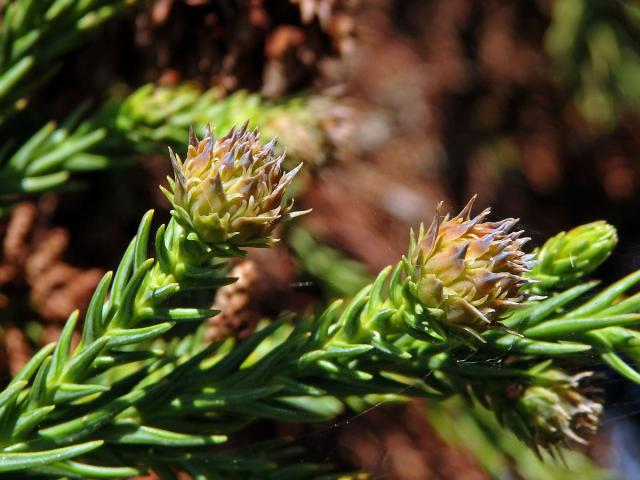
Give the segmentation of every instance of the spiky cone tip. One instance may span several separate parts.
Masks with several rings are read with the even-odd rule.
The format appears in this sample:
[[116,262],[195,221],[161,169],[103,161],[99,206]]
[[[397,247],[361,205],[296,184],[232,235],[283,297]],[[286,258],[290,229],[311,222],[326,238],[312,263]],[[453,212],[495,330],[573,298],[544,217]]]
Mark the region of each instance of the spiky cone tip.
[[518,220],[510,218],[494,222],[485,221],[491,210],[487,208],[473,218],[470,213],[477,196],[473,196],[458,215],[451,218],[441,215],[442,202],[438,206],[433,220],[426,233],[422,225],[417,237],[412,233],[409,251],[404,260],[405,272],[408,277],[410,293],[420,306],[428,311],[432,319],[449,330],[462,330],[477,336],[481,332],[496,325],[501,316],[509,309],[523,304],[527,297],[520,290],[531,281],[525,276],[534,263],[533,255],[525,253],[521,248],[530,238],[522,237],[523,231],[511,231]]
[[239,248],[268,246],[276,240],[273,234],[275,228],[282,223],[307,212],[292,212],[293,202],[285,198],[286,191],[302,164],[288,172],[281,167],[286,154],[276,155],[276,139],[264,145],[260,144],[258,130],[248,131],[246,122],[242,127],[230,129],[226,135],[216,140],[208,125],[204,139],[199,141],[191,127],[189,135],[189,146],[184,163],[170,148],[170,156],[175,177],[169,180],[169,189],[162,189],[174,208],[174,217],[190,231],[195,232],[200,240],[209,245],[228,245]]

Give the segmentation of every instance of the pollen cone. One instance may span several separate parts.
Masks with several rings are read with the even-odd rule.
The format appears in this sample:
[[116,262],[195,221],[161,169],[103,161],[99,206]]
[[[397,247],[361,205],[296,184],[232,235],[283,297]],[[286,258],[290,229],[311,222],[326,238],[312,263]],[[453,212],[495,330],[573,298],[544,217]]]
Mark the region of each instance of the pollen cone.
[[259,141],[258,131],[247,131],[246,124],[240,128],[233,128],[224,136],[216,141],[209,128],[204,139],[198,141],[192,129],[186,158],[183,163],[175,153],[170,152],[175,178],[170,183],[170,191],[164,191],[175,210],[179,221],[196,231],[200,239],[207,243],[225,243],[238,247],[267,245],[274,240],[272,233],[278,224],[302,212],[291,213],[293,202],[285,200],[285,192],[302,165],[286,173],[282,166],[284,155],[276,155],[275,140],[263,146]]
[[507,308],[520,305],[525,300],[519,289],[528,282],[524,275],[532,267],[533,255],[522,252],[522,246],[530,239],[521,237],[523,231],[511,231],[518,220],[509,219],[493,222],[485,220],[491,210],[487,209],[472,218],[471,211],[475,198],[474,196],[456,217],[441,216],[439,204],[434,219],[426,232],[421,228],[417,239],[412,235],[407,268],[410,279],[410,289],[414,297],[438,319],[446,325],[476,332],[485,330],[497,321]]

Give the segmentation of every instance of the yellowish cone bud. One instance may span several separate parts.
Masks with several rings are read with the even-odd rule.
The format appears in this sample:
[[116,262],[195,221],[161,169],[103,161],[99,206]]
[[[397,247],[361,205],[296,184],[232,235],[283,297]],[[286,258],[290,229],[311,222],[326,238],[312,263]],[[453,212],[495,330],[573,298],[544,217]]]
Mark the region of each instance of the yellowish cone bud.
[[171,191],[164,191],[177,212],[179,220],[195,230],[202,241],[212,244],[224,243],[238,247],[266,245],[272,241],[272,232],[279,223],[304,212],[290,212],[293,204],[285,199],[285,191],[302,165],[286,173],[281,166],[285,155],[276,155],[275,139],[265,145],[260,144],[258,131],[247,131],[246,124],[239,129],[233,128],[222,138],[215,140],[209,128],[203,140],[199,141],[191,131],[187,157],[184,163],[174,153],[170,152],[176,180],[170,182]]
[[485,221],[489,208],[471,219],[470,213],[475,197],[473,197],[460,213],[453,218],[441,217],[439,204],[432,223],[425,234],[422,226],[418,238],[412,237],[407,266],[411,292],[417,300],[446,325],[476,332],[482,331],[494,324],[507,308],[520,305],[525,300],[519,289],[529,281],[524,276],[533,263],[533,255],[522,252],[522,246],[530,239],[521,237],[522,231],[510,232],[518,220],[508,219],[496,222]]

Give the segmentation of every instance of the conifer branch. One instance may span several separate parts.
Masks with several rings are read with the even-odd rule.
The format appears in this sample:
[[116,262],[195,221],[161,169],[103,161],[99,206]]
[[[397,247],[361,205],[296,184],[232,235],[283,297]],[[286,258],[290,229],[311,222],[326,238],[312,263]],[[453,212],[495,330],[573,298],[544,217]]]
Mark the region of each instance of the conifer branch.
[[[58,342],[41,350],[0,395],[0,457],[4,471],[42,475],[129,476],[150,468],[163,473],[181,471],[210,477],[225,475],[234,452],[213,448],[256,419],[314,422],[335,418],[349,405],[375,398],[419,397],[441,399],[456,395],[482,404],[536,452],[557,452],[560,446],[585,442],[597,427],[603,406],[584,363],[594,355],[636,383],[640,375],[623,357],[638,363],[637,343],[640,305],[636,295],[620,300],[624,293],[640,280],[638,271],[586,299],[594,283],[576,284],[606,258],[616,241],[585,249],[583,240],[606,227],[598,222],[552,239],[535,254],[524,253],[522,231],[511,232],[516,220],[489,221],[489,210],[471,217],[472,201],[454,218],[437,213],[430,228],[412,237],[408,253],[395,267],[388,267],[346,304],[336,301],[319,314],[291,322],[284,318],[268,324],[243,343],[234,345],[232,340],[203,347],[202,328],[186,329],[194,333],[164,343],[158,338],[178,323],[196,322],[214,313],[198,304],[197,295],[182,296],[183,291],[211,290],[231,280],[225,276],[227,259],[242,255],[245,247],[271,245],[274,227],[295,215],[284,194],[296,171],[286,172],[274,141],[260,145],[257,133],[245,125],[216,140],[210,130],[201,142],[192,131],[185,160],[170,152],[175,175],[165,193],[173,205],[172,220],[155,233],[156,261],[147,257],[152,214],[146,214],[115,275],[107,274],[96,290],[84,322],[81,342],[72,350],[70,337],[78,321],[78,313],[71,315]],[[545,284],[547,299],[530,293],[551,272],[562,281]],[[307,472],[315,476],[320,470],[309,465]],[[566,264],[565,258],[580,258],[579,262]],[[541,267],[531,268],[537,255]]]
[[[80,108],[59,125],[50,121],[15,150],[9,141],[0,152],[0,199],[10,203],[21,195],[68,187],[72,174],[127,164],[137,155],[164,155],[167,146],[179,149],[187,136],[192,121],[202,124],[210,120],[216,121],[216,130],[219,135],[246,118],[251,118],[250,128],[259,127],[265,140],[279,137],[278,153],[287,148],[290,169],[302,161],[311,166],[322,162],[326,154],[327,136],[321,127],[313,99],[302,97],[273,103],[262,100],[258,95],[240,91],[223,98],[213,90],[203,91],[188,83],[173,87],[143,86],[122,100],[113,100],[104,105],[99,111],[82,121],[86,109]],[[200,127],[199,134],[204,135],[204,127]]]
[[93,33],[103,24],[131,7],[136,0],[87,0],[79,1],[57,0],[17,0],[5,2],[2,8],[2,21],[0,25],[0,113],[0,127],[18,112],[26,107],[29,95],[59,70],[57,62],[61,56],[69,51]]

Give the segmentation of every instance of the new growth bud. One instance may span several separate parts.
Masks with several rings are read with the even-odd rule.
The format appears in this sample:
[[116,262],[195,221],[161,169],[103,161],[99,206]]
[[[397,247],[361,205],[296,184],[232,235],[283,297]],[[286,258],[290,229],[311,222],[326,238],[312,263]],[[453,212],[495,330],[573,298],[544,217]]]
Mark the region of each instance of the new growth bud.
[[198,140],[191,128],[187,159],[183,162],[170,150],[171,159],[176,178],[170,181],[170,191],[163,190],[175,209],[179,221],[196,232],[201,240],[210,244],[220,244],[224,243],[238,247],[263,246],[273,241],[272,232],[278,224],[303,212],[290,212],[294,202],[285,199],[285,191],[302,165],[288,172],[282,169],[283,155],[276,156],[275,139],[263,146],[259,141],[258,131],[247,131],[246,124],[240,128],[233,128],[222,138],[215,140],[209,127],[204,140]]
[[617,235],[615,227],[603,221],[597,221],[592,223],[579,226],[567,232],[562,232],[546,241],[544,245],[536,251],[537,262],[529,274],[529,278],[536,281],[533,289],[541,293],[558,288],[565,288],[574,284],[580,279],[593,271],[606,260],[617,244]]
[[528,428],[532,445],[546,448],[557,446],[566,445],[571,442],[587,444],[585,437],[593,435],[597,430],[603,406],[600,400],[594,397],[598,392],[597,388],[580,386],[581,382],[592,375],[591,371],[571,376],[559,370],[549,370],[543,374],[545,380],[549,382],[549,386],[531,386],[526,388],[518,400],[518,407]]
[[422,225],[417,239],[412,235],[409,253],[405,263],[405,269],[409,277],[409,287],[412,294],[436,319],[449,326],[475,332],[482,331],[494,324],[507,308],[520,305],[525,298],[518,290],[529,281],[524,276],[532,266],[532,255],[523,253],[522,246],[530,239],[521,237],[522,231],[510,232],[518,220],[508,219],[496,222],[484,221],[490,212],[488,208],[471,219],[470,213],[475,199],[475,195],[459,214],[453,218],[441,217],[439,204],[432,223],[425,234]]

